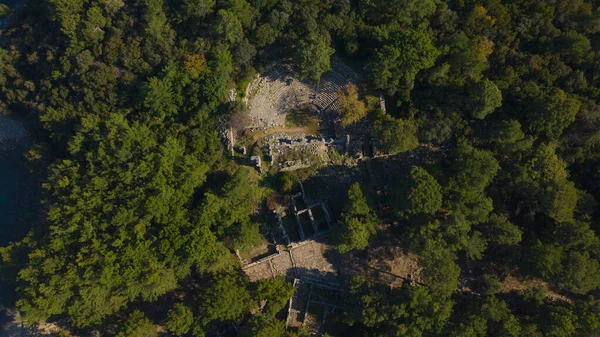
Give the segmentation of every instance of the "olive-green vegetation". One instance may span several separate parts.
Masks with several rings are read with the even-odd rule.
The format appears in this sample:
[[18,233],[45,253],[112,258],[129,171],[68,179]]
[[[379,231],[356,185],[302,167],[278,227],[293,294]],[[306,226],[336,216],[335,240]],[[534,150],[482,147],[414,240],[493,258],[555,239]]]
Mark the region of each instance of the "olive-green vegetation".
[[417,127],[414,121],[407,119],[395,118],[389,115],[379,115],[373,125],[373,130],[379,141],[381,150],[386,153],[392,153],[392,154],[410,151],[418,147]]
[[181,303],[175,303],[173,307],[168,311],[167,316],[167,321],[164,326],[170,331],[176,334],[186,334],[190,329],[193,323],[194,319],[192,310]]
[[[346,62],[359,74],[361,87],[346,87],[340,119],[345,126],[365,125],[366,139],[374,137],[377,157],[402,176],[391,174],[352,185],[334,230],[340,253],[364,257],[371,244],[395,235],[403,248],[419,256],[421,284],[391,288],[371,278],[355,278],[345,287],[348,307],[341,320],[341,335],[374,336],[595,336],[600,329],[600,239],[600,211],[600,10],[597,0],[169,0],[24,0],[19,4],[0,5],[0,110],[24,119],[36,143],[27,154],[29,166],[43,182],[43,214],[25,237],[0,248],[2,289],[15,289],[15,304],[28,324],[48,319],[65,323],[67,328],[98,329],[115,336],[156,336],[158,324],[175,334],[216,335],[228,329],[244,336],[291,336],[278,315],[293,291],[283,278],[252,283],[240,273],[235,250],[249,249],[264,239],[256,213],[265,197],[263,185],[289,195],[299,179],[293,174],[280,174],[272,187],[252,169],[241,167],[228,157],[219,135],[225,121],[237,120],[236,129],[244,129],[242,101],[228,102],[228,91],[246,87],[250,78],[274,63],[289,62],[298,76],[317,83],[335,62]],[[543,281],[544,287],[509,294],[504,282],[509,274],[513,279]],[[387,114],[361,101],[362,95],[385,97]],[[547,300],[545,291],[553,291],[569,301]]]
[[428,173],[424,168],[417,166],[413,166],[410,171],[408,181],[402,186],[396,187],[398,196],[394,206],[398,211],[400,216],[408,215],[427,214],[431,215],[436,213],[442,206],[442,188],[433,176]]
[[135,310],[129,315],[116,335],[116,337],[154,337],[158,336],[157,329],[156,325],[147,318],[144,313],[138,310]]
[[370,240],[377,232],[378,221],[377,217],[370,207],[359,183],[355,183],[349,187],[348,196],[348,201],[345,209],[341,217],[340,223],[337,229],[340,242],[338,246],[339,251],[343,253],[354,249],[363,250],[368,246]]

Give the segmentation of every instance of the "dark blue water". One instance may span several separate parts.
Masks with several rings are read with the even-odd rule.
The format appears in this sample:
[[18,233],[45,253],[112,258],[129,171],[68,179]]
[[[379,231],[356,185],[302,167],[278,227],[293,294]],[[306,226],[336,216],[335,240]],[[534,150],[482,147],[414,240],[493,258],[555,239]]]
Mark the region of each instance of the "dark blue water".
[[[0,0],[0,4],[5,4],[9,6],[13,11],[19,7],[21,5],[22,1],[20,0]],[[7,21],[9,17],[0,18],[0,28],[2,28],[3,24]]]
[[[4,246],[11,242],[20,241],[39,220],[41,191],[40,182],[29,172],[24,154],[28,151],[31,141],[26,139],[17,146],[7,151],[0,152],[0,247]],[[10,337],[10,333],[4,335],[2,331],[5,323],[14,319],[7,314],[7,309],[13,307],[16,299],[14,282],[5,282],[0,276],[0,335]],[[8,5],[13,11],[20,6],[21,1],[15,0],[0,0],[0,3]],[[0,28],[10,19],[10,15],[0,19]]]
[[25,156],[31,145],[32,140],[23,123],[15,119],[0,115],[0,247],[12,242],[21,240],[39,219],[40,202],[39,204],[41,185],[35,175],[31,173]]
[[[24,154],[29,150],[32,141],[21,123],[11,121],[0,114],[0,138],[2,142],[0,149],[0,247],[23,239],[30,229],[40,222],[40,211],[41,185],[39,179],[28,170],[28,164]],[[12,319],[6,315],[6,309],[14,306],[15,296],[15,283],[8,280],[15,277],[8,269],[6,274],[0,275],[0,332],[4,323]]]
[[20,5],[22,1],[20,0],[0,0],[0,4],[1,3],[5,4],[12,8],[15,8],[19,6]]
[[39,218],[40,203],[39,202],[41,188],[38,180],[28,171],[24,154],[28,149],[28,145],[24,143],[12,150],[5,153],[0,153],[0,246],[4,246],[12,241],[18,241],[23,238]]

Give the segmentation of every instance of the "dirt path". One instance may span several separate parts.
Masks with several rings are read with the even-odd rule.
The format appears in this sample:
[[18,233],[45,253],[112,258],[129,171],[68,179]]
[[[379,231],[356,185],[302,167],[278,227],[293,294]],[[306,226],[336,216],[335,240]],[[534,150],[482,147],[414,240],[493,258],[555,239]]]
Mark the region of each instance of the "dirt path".
[[3,325],[0,325],[0,337],[38,337],[49,336],[61,332],[61,330],[56,324],[52,323],[47,323],[37,324],[27,327],[23,325],[20,321],[20,316],[16,310],[8,310],[7,315],[11,319]]
[[529,288],[536,287],[540,287],[544,288],[547,292],[547,298],[553,301],[564,301],[569,303],[573,303],[573,301],[567,297],[552,291],[547,283],[543,281],[539,280],[520,280],[510,274],[502,283],[505,292],[517,291],[522,292]]

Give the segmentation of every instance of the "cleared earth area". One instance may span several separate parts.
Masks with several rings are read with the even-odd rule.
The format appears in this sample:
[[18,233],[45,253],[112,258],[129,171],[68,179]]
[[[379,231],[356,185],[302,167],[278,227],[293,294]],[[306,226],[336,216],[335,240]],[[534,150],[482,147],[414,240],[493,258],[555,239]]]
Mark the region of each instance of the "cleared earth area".
[[340,63],[334,63],[332,70],[324,75],[319,83],[315,84],[295,78],[286,66],[277,66],[265,75],[259,75],[250,85],[246,96],[249,110],[250,128],[263,128],[282,127],[286,125],[286,117],[290,112],[307,109],[315,112],[325,121],[339,116],[339,108],[337,94],[345,88],[347,84],[359,82],[356,74],[348,67]]

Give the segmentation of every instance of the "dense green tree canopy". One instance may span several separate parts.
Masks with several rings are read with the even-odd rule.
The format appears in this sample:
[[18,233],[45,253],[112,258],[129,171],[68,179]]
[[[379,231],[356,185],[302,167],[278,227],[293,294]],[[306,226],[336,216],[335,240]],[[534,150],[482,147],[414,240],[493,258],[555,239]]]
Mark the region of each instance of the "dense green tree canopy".
[[420,30],[403,30],[398,27],[393,30],[390,34],[389,41],[380,48],[376,50],[372,63],[369,64],[369,72],[372,76],[371,80],[375,88],[385,90],[391,94],[404,89],[411,89],[416,76],[421,70],[432,67],[439,53],[433,44],[431,39],[427,32]]
[[410,120],[395,118],[388,115],[383,115],[374,123],[374,132],[377,136],[380,142],[381,148],[385,153],[395,153],[411,151],[418,147],[418,140],[416,136],[417,129],[415,123]]
[[291,284],[286,281],[284,277],[279,276],[274,279],[266,279],[258,281],[257,295],[260,301],[267,300],[265,311],[266,315],[274,315],[280,311],[289,301],[290,298],[293,294],[293,289]]
[[[57,161],[49,167],[49,181],[44,185],[48,192],[48,220],[53,233],[47,238],[48,246],[31,247],[29,265],[20,272],[24,296],[20,300],[21,309],[38,320],[69,310],[75,324],[82,325],[97,323],[135,298],[154,299],[176,286],[177,279],[189,273],[192,266],[205,264],[215,252],[215,238],[206,225],[191,222],[190,218],[180,210],[192,196],[195,189],[204,181],[208,166],[197,154],[210,158],[210,148],[189,148],[186,144],[186,135],[164,135],[160,144],[151,128],[139,122],[130,123],[120,115],[114,113],[110,119],[102,121],[98,118],[90,117],[84,119],[79,131],[68,144],[72,159]],[[49,259],[58,259],[51,267],[35,272],[36,266],[47,265]],[[203,246],[207,249],[201,251],[193,250],[192,246]]]
[[372,236],[376,234],[378,222],[377,216],[371,209],[359,183],[352,184],[348,191],[348,202],[342,215],[339,226],[339,234],[341,243],[337,248],[343,253],[355,249],[361,250],[367,247]]
[[398,200],[396,207],[401,214],[434,214],[442,207],[442,188],[434,177],[429,174],[423,167],[413,166],[410,171],[410,178],[406,185],[399,187]]
[[560,89],[554,88],[548,89],[537,89],[540,91],[536,95],[533,102],[528,102],[527,115],[527,119],[531,130],[539,134],[544,135],[551,139],[557,139],[566,127],[568,127],[574,121],[581,104],[577,99],[568,95]]
[[136,310],[131,313],[127,318],[123,326],[119,330],[116,336],[119,337],[154,337],[158,336],[157,330],[157,326],[150,321],[142,311]]
[[331,38],[328,32],[315,32],[308,33],[310,34],[304,38],[300,40],[296,49],[296,55],[298,67],[297,71],[300,77],[309,79],[318,82],[323,74],[331,69],[331,57],[335,52],[331,45]]
[[[325,257],[335,266],[339,257],[347,268],[334,268],[341,292],[334,312],[327,312],[322,331],[339,335],[378,336],[595,336],[600,329],[600,241],[598,237],[600,189],[600,4],[595,0],[457,0],[36,0],[19,0],[0,3],[0,113],[22,120],[29,131],[28,166],[43,187],[39,208],[21,218],[26,237],[11,234],[0,255],[0,308],[17,307],[27,325],[47,319],[65,328],[65,334],[98,332],[118,336],[156,336],[158,327],[180,335],[306,336],[309,330],[287,331],[280,315],[295,289],[282,277],[251,282],[239,269],[249,251],[265,249],[267,240],[286,244],[272,212],[274,208],[286,212],[285,225],[294,235],[293,211],[288,206],[290,195],[307,188],[307,207],[324,200],[335,227],[322,243],[332,246]],[[315,137],[350,134],[353,146],[327,145],[322,163],[296,172],[280,173],[275,165],[263,173],[246,166],[246,158],[228,148],[226,121],[238,119],[236,142],[268,160],[262,139],[283,130],[246,130],[251,119],[244,117],[250,81],[281,63],[312,86],[341,62],[358,76],[343,73],[331,90],[333,104],[317,112],[324,122]],[[393,276],[408,255],[411,275]],[[0,163],[4,160],[6,142],[0,134]],[[345,281],[349,270],[362,275],[349,283]],[[306,106],[312,109],[322,97],[311,97]],[[324,215],[314,211],[322,228]]]
[[230,274],[224,274],[222,275],[214,275],[213,279],[210,285],[205,291],[207,300],[201,304],[203,309],[203,324],[207,326],[210,322],[217,321],[229,321],[238,319],[244,314],[248,313],[252,307],[252,301],[246,285],[247,280],[243,279],[240,275]]
[[254,317],[253,317],[249,324],[240,331],[240,337],[285,337],[285,322],[278,320],[273,316],[265,315],[259,315]]
[[177,303],[167,312],[167,321],[165,324],[166,328],[170,331],[177,334],[186,334],[190,329],[193,323],[194,319],[192,310],[181,303]]
[[502,96],[501,92],[495,84],[487,79],[484,79],[478,83],[474,85],[470,88],[471,92],[470,94],[475,100],[468,105],[472,118],[482,119],[493,112],[494,110],[502,105]]

